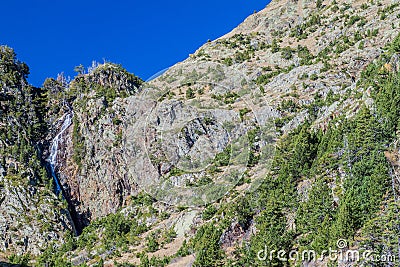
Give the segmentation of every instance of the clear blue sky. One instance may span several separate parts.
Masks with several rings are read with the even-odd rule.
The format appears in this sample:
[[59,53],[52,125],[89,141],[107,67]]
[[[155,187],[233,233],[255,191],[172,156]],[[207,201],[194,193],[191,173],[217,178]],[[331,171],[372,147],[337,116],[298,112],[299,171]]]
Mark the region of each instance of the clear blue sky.
[[56,77],[57,73],[63,72],[68,75],[74,76],[73,68],[81,63],[86,67],[91,65],[92,59],[103,63],[103,59],[121,64],[129,71],[145,79],[149,77],[158,71],[186,58],[202,44],[209,39],[213,40],[233,29],[249,15],[264,8],[271,0],[241,1],[237,0],[169,1],[143,1],[115,0],[111,1],[97,0],[71,0],[67,1],[57,0],[13,0],[2,2],[0,44],[5,44],[14,48],[19,59],[29,64],[30,70],[29,82],[36,86],[40,86],[46,77]]

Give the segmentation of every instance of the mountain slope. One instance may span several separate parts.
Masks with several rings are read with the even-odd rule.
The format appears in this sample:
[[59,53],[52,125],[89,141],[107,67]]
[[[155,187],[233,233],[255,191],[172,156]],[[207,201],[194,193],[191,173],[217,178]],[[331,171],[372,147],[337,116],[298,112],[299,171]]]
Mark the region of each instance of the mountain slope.
[[[370,259],[343,258],[337,261],[325,257],[297,257],[288,262],[278,256],[260,257],[274,250],[294,251],[296,256],[312,251],[319,256],[329,249],[372,251],[377,255],[389,256],[398,255],[398,156],[399,101],[400,5],[393,1],[291,1],[274,1],[263,10],[251,16],[227,35],[205,44],[186,60],[177,64],[152,81],[145,83],[119,66],[107,63],[79,75],[68,85],[62,79],[46,81],[43,88],[51,95],[44,118],[51,128],[36,140],[48,140],[58,132],[61,122],[54,123],[66,113],[73,115],[72,125],[65,131],[59,149],[56,171],[74,223],[82,232],[78,238],[68,238],[58,250],[51,246],[35,261],[38,266],[64,266],[86,264],[93,266],[115,266],[119,263],[146,266],[264,266],[308,265],[313,266],[371,264]],[[397,266],[392,257],[381,262],[382,266]],[[44,160],[49,152],[49,144],[42,155]]]

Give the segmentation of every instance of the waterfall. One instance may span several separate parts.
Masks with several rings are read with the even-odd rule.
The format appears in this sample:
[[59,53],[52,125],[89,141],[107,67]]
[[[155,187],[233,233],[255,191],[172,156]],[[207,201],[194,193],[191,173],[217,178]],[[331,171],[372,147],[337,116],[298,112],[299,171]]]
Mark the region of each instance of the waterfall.
[[61,191],[61,186],[57,177],[55,169],[56,168],[57,160],[57,156],[59,143],[62,139],[62,135],[67,128],[72,124],[72,120],[73,114],[72,112],[66,114],[61,128],[59,132],[54,138],[51,145],[50,154],[47,160],[49,163],[51,174],[54,180],[56,186],[55,191],[56,195],[58,195]]

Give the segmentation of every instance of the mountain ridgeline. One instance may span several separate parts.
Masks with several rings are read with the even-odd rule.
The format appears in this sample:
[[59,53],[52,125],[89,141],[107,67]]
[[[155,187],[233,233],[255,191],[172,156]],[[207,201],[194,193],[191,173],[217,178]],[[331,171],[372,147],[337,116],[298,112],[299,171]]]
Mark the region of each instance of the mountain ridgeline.
[[[182,62],[176,64],[151,81],[146,82],[113,63],[96,64],[87,70],[80,67],[78,75],[70,82],[61,74],[56,79],[48,78],[39,89],[28,84],[29,67],[18,60],[14,51],[5,45],[0,48],[0,267],[8,262],[22,266],[62,267],[67,266],[333,266],[400,266],[400,166],[400,4],[396,1],[341,1],[280,0],[272,2],[264,9],[251,15],[233,31],[218,39],[206,43]],[[343,253],[346,257],[332,257],[331,250]]]

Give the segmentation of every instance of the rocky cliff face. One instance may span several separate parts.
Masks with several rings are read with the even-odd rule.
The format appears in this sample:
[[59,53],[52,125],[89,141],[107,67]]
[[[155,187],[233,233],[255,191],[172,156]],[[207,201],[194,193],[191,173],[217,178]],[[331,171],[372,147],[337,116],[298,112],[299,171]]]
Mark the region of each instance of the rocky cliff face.
[[[195,205],[207,203],[223,196],[243,174],[250,156],[255,156],[267,147],[260,142],[241,137],[247,133],[256,130],[265,134],[275,134],[265,127],[271,119],[278,116],[278,112],[258,100],[258,105],[253,107],[251,96],[260,92],[251,82],[244,84],[245,77],[239,72],[234,73],[223,65],[212,63],[203,66],[189,65],[185,68],[180,68],[173,83],[145,85],[139,94],[137,86],[126,96],[116,98],[110,105],[106,96],[98,97],[98,87],[103,87],[103,81],[92,77],[97,71],[78,78],[72,82],[69,90],[84,90],[85,86],[91,89],[74,100],[73,108],[74,116],[73,125],[65,132],[64,141],[61,149],[59,166],[60,180],[65,192],[85,224],[86,220],[95,219],[114,212],[125,204],[128,197],[136,195],[138,182],[143,189],[164,201],[179,205]],[[171,96],[179,93],[168,89],[183,83],[181,90],[187,91],[189,82],[194,84],[190,89],[196,92],[206,90],[202,100],[189,96],[174,100]],[[220,192],[213,185],[193,200],[187,197],[196,195],[191,191],[200,184],[217,178],[221,179]],[[108,80],[115,88],[120,88],[117,84],[127,77],[117,78],[106,76]],[[227,157],[223,163],[213,163],[216,157]],[[221,76],[219,86],[213,85],[214,76]],[[259,147],[253,151],[249,151],[250,146]],[[99,70],[110,66],[98,66]],[[243,95],[254,90],[250,96]],[[218,174],[223,168],[224,172],[222,176]],[[185,192],[180,191],[189,184]],[[196,76],[190,78],[194,70]],[[217,98],[209,97],[215,93]],[[197,81],[202,75],[203,81]],[[228,161],[231,156],[232,164]],[[261,159],[267,161],[267,157]],[[229,81],[224,80],[229,77]]]
[[59,167],[60,181],[71,206],[75,211],[80,229],[87,225],[91,220],[114,212],[124,204],[128,196],[135,195],[136,189],[134,181],[128,178],[128,171],[125,164],[123,141],[124,119],[126,112],[126,98],[138,92],[141,81],[118,66],[113,64],[105,64],[98,67],[89,74],[78,76],[71,84],[68,90],[73,99],[71,112],[73,112],[73,123],[64,134],[58,163]]

